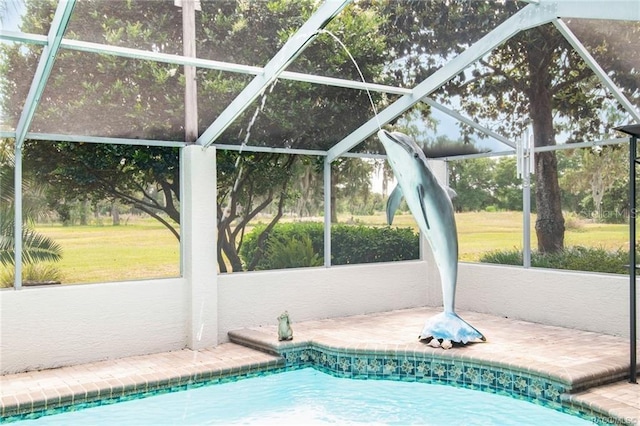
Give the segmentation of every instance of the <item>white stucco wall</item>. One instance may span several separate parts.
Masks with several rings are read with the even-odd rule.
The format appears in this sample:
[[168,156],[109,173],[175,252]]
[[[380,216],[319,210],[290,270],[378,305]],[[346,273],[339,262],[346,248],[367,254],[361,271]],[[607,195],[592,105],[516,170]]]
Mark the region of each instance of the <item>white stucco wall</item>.
[[628,337],[630,318],[629,277],[624,275],[592,273],[533,268],[527,268],[486,264],[461,263],[459,267],[458,288],[456,303],[458,309],[469,310],[535,322]]
[[20,290],[6,289],[0,291],[0,366],[3,374],[36,369],[56,367],[113,358],[181,349],[192,345],[193,329],[227,342],[227,332],[232,329],[275,323],[276,316],[288,309],[295,321],[352,315],[420,306],[427,304],[425,261],[399,263],[241,273],[218,276],[218,295],[210,296],[217,277],[204,284],[205,290],[198,290],[204,296],[194,301],[186,279],[151,280],[145,281],[25,288]]
[[185,347],[187,331],[187,313],[186,284],[183,279],[168,279],[130,282],[24,288],[20,290],[6,289],[0,291],[0,364],[2,373],[15,372],[83,363],[98,360],[180,349]]
[[427,305],[427,264],[421,260],[403,262],[321,268],[309,268],[222,275],[218,277],[219,295],[219,341],[228,341],[227,332],[234,329],[276,323],[276,318],[286,309],[295,322],[307,320],[345,316],[422,306]]
[[[307,320],[353,315],[422,306],[439,306],[441,302],[440,281],[427,261],[419,261],[229,274],[217,276],[217,297],[204,297],[196,301],[191,300],[186,279],[173,279],[32,288],[0,290],[0,366],[3,374],[29,370],[62,366],[120,357],[181,349],[187,347],[194,326],[208,334],[216,331],[218,342],[227,342],[227,331],[238,328],[272,324],[282,311],[288,310],[295,322]],[[624,276],[462,263],[460,268],[456,308],[542,323],[624,336],[628,336],[629,278]],[[191,323],[202,312],[217,312],[217,316],[205,316],[203,322]],[[210,280],[210,289],[215,287],[215,280]]]

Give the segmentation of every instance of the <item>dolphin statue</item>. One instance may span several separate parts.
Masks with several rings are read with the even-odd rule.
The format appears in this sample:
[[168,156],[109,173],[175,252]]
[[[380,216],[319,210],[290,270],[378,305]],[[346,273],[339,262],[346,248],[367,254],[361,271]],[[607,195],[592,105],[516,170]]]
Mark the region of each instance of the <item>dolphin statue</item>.
[[404,196],[407,204],[421,231],[426,237],[432,249],[435,262],[439,270],[441,278],[444,312],[429,319],[418,338],[436,347],[451,348],[452,342],[461,343],[486,339],[481,333],[458,316],[454,309],[458,262],[458,243],[455,219],[451,199],[456,192],[442,186],[429,168],[425,154],[411,138],[404,134],[397,132],[390,133],[380,128],[378,136],[384,147],[390,164],[398,184],[389,196],[386,209],[388,225],[392,223],[394,214]]

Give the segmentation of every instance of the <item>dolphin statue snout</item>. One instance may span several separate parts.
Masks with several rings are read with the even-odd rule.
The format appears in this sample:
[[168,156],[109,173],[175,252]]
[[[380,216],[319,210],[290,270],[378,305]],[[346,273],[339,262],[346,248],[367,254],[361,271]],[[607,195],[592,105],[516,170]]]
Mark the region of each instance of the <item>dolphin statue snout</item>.
[[451,343],[467,343],[473,341],[486,341],[484,335],[467,323],[455,313],[455,293],[457,280],[458,258],[458,240],[454,213],[451,197],[456,194],[440,184],[429,167],[424,153],[412,138],[400,132],[390,132],[380,129],[377,136],[385,148],[388,160],[398,184],[388,198],[386,211],[388,224],[392,224],[394,215],[403,197],[407,204],[422,233],[426,238],[432,250],[441,278],[444,312],[428,319],[418,339],[430,342],[442,342],[442,347],[446,348],[451,347]]

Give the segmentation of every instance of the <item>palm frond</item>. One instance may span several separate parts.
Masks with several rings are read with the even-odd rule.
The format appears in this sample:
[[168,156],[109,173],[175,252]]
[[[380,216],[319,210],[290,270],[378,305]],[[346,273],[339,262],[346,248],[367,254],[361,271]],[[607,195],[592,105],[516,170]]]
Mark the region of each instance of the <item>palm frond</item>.
[[[36,263],[42,261],[51,262],[55,262],[60,260],[62,256],[62,250],[59,244],[50,238],[42,235],[30,228],[25,228],[23,231],[23,249],[22,251],[23,263],[28,264]],[[2,214],[0,217],[0,264],[7,266],[14,264],[14,249],[15,245],[13,216]]]
[[24,262],[28,264],[40,262],[55,262],[60,260],[62,251],[60,245],[50,238],[40,234],[29,228],[24,230],[23,235],[23,251],[22,253]]

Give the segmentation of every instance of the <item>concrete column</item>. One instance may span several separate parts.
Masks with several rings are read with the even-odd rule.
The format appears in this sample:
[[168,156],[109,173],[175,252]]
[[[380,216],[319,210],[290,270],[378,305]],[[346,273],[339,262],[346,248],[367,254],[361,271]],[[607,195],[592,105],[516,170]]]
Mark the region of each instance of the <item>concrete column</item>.
[[181,237],[183,274],[186,280],[187,296],[187,346],[194,350],[218,345],[218,303],[216,243],[217,239],[216,178],[216,154],[215,147],[204,148],[198,144],[181,148]]
[[[185,95],[184,99],[185,105],[185,141],[190,142],[195,142],[198,136],[198,121],[196,68],[193,66],[184,65],[185,87]],[[180,4],[182,8],[183,24],[183,55],[187,57],[196,57],[196,32],[195,11],[200,10],[199,3],[197,8],[195,0],[181,0]]]

